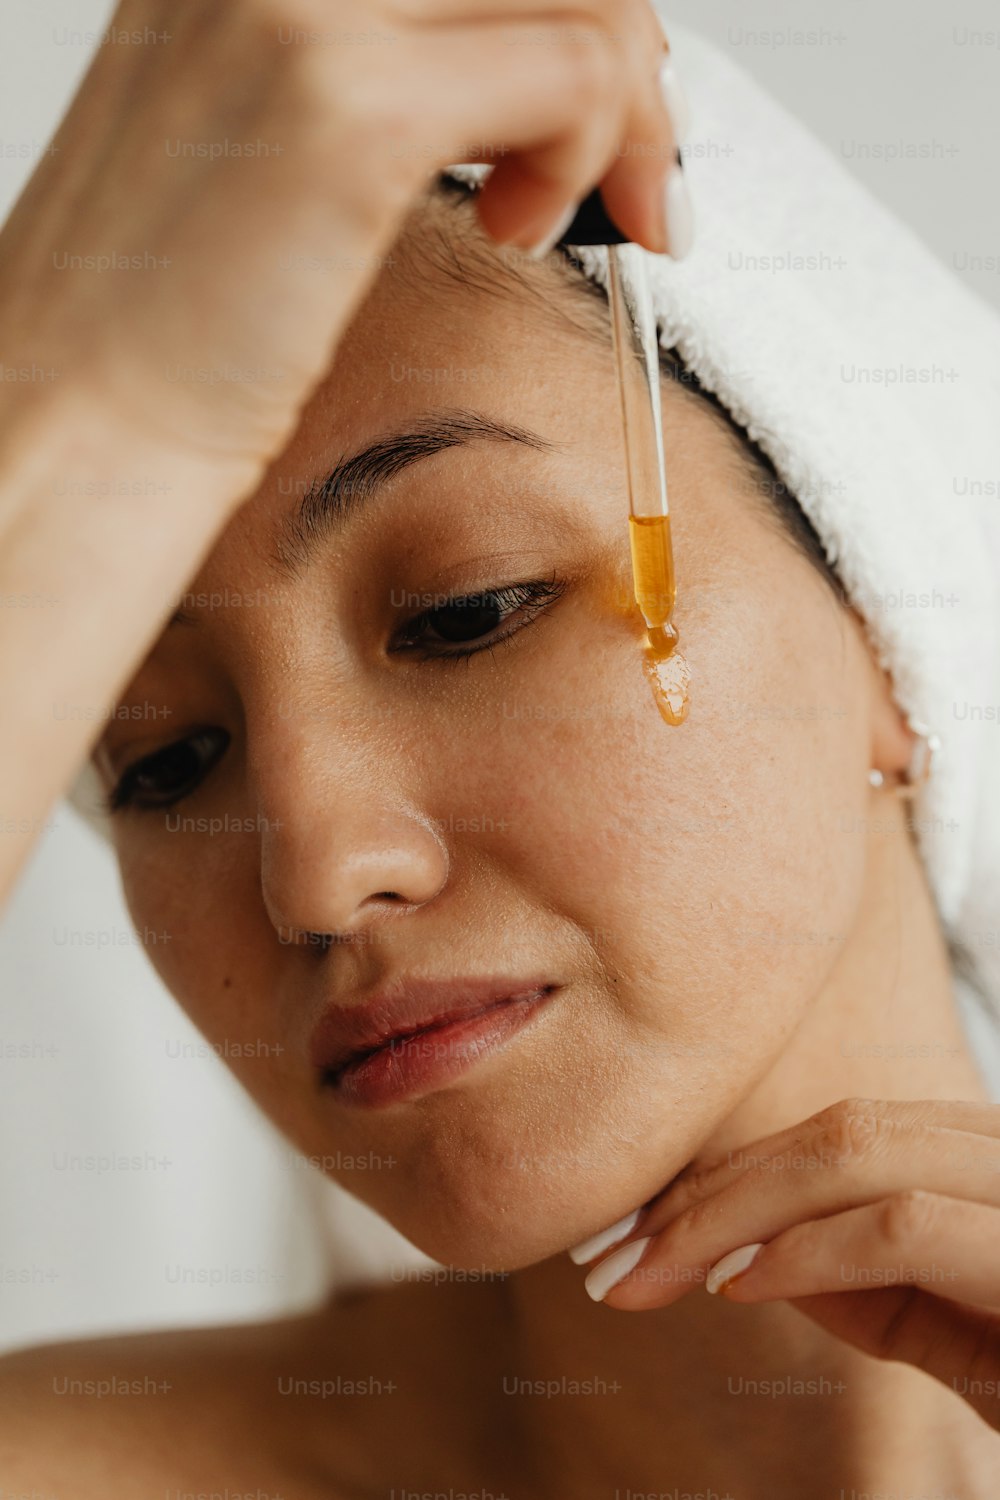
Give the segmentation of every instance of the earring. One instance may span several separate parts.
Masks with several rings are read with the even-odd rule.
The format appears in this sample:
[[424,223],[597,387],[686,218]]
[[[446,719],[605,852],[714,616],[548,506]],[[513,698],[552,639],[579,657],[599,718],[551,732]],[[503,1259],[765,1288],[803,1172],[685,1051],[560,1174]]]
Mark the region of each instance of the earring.
[[907,770],[893,782],[887,784],[887,778],[881,770],[873,769],[869,771],[869,783],[874,788],[880,788],[888,784],[898,797],[907,798],[915,796],[918,789],[929,780],[941,748],[940,739],[928,726],[910,718],[908,722],[916,737]]

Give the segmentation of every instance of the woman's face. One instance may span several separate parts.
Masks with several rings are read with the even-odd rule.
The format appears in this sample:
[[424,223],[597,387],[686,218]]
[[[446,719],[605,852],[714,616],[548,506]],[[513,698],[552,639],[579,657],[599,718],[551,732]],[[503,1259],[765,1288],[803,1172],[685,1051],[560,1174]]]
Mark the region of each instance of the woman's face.
[[[383,272],[288,448],[226,530],[183,602],[189,620],[169,626],[130,686],[99,755],[112,780],[142,758],[197,731],[204,775],[167,770],[187,792],[174,806],[124,807],[115,820],[127,899],[137,926],[170,933],[149,952],[166,984],[260,1105],[293,1142],[432,1257],[458,1266],[514,1269],[567,1248],[659,1191],[767,1079],[849,939],[864,872],[864,843],[836,833],[866,808],[871,668],[859,629],[746,488],[730,442],[701,404],[673,388],[663,393],[681,644],[692,670],[691,711],[682,727],[667,727],[652,701],[641,664],[642,626],[632,600],[623,452],[610,349],[572,324],[575,302],[546,264],[527,269],[540,292],[491,295],[437,275],[407,276],[401,260]],[[441,1086],[373,1106],[324,1087],[309,1038],[330,1004],[350,1009],[396,980],[458,976],[544,981],[556,987],[509,1041]],[[378,438],[469,416],[538,435],[536,441],[473,433],[351,486],[330,515],[294,529],[312,482]],[[443,599],[501,590],[479,625]]]

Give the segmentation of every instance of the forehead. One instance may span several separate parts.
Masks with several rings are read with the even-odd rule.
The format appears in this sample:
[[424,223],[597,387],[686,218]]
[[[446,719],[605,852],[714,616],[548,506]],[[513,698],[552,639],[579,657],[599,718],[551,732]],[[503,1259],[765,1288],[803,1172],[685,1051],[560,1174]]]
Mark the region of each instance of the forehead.
[[[357,540],[375,535],[380,516],[405,527],[409,509],[426,541],[447,525],[457,495],[472,495],[484,512],[511,518],[527,503],[532,512],[565,507],[568,496],[578,520],[599,525],[627,507],[623,437],[609,323],[602,297],[556,256],[536,264],[519,252],[497,246],[480,231],[471,205],[431,203],[412,215],[339,343],[330,369],[306,407],[291,441],[271,465],[251,502],[241,511],[208,563],[224,570],[281,556],[283,534],[333,472],[350,468],[354,454],[393,436],[462,413],[544,438],[537,446],[479,439],[447,447],[388,478],[395,503],[352,508],[352,531]],[[674,458],[681,448],[691,451],[691,426],[674,393],[665,390],[665,426]],[[683,440],[675,423],[683,415]]]
[[341,341],[322,394],[349,419],[364,420],[367,411],[411,412],[428,404],[479,407],[489,400],[536,401],[556,419],[566,406],[566,394],[579,382],[609,382],[614,374],[609,325],[603,327],[585,283],[572,287],[570,271],[554,261],[536,265],[514,248],[495,245],[479,228],[471,204],[440,206],[434,201],[411,217]]
[[[585,447],[621,443],[611,345],[583,294],[565,283],[566,273],[532,265],[522,254],[493,246],[478,229],[439,211],[430,222],[411,223],[390,254],[339,343],[332,365],[305,408],[292,439],[271,465],[257,493],[271,513],[288,512],[337,466],[343,466],[358,451],[394,435],[462,414],[544,435],[553,451],[583,461]],[[490,446],[492,457],[506,465],[521,461],[514,445]],[[481,462],[487,446],[467,444]]]
[[[469,220],[471,207],[458,223],[454,211],[408,225],[339,342],[331,368],[310,399],[290,442],[271,464],[255,494],[238,514],[210,561],[225,566],[282,557],[284,535],[294,532],[314,493],[337,473],[356,489],[364,489],[371,478],[366,464],[358,477],[355,455],[382,446],[391,449],[397,435],[465,425],[477,434],[438,449],[407,466],[389,457],[380,467],[398,496],[412,495],[426,524],[435,482],[488,488],[490,505],[515,508],[521,478],[530,472],[541,504],[546,474],[572,487],[581,501],[592,488],[607,496],[609,466],[615,479],[625,470],[609,328],[606,343],[586,294],[565,283],[569,272],[532,264],[524,255],[493,246]],[[489,426],[543,438],[538,443],[478,432]],[[377,517],[381,506],[349,506],[351,521]]]

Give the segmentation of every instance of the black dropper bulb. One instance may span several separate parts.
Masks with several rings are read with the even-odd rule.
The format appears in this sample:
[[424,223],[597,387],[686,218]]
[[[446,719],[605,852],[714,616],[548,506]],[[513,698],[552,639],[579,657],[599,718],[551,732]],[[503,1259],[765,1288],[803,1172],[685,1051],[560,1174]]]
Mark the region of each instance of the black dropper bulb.
[[627,237],[609,217],[599,190],[595,188],[581,202],[574,218],[556,244],[563,245],[609,245],[629,242]]

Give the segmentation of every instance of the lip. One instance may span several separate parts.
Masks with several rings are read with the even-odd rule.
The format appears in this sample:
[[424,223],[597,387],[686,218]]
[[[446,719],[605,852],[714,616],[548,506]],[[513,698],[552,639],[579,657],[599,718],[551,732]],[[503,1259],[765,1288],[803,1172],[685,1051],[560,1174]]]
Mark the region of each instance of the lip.
[[500,1048],[529,1022],[559,986],[547,978],[514,978],[506,977],[402,981],[376,992],[366,1002],[350,1007],[329,1006],[312,1033],[309,1056],[323,1083],[341,1102],[374,1108],[439,1088]]

